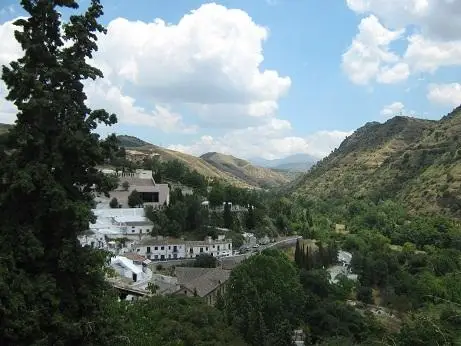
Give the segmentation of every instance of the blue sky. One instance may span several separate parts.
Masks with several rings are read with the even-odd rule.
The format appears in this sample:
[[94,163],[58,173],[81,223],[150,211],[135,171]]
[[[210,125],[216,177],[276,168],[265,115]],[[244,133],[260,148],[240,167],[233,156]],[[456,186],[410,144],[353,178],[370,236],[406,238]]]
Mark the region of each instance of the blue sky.
[[[397,114],[437,119],[461,103],[461,23],[459,19],[461,4],[444,0],[351,0],[339,1],[301,0],[232,0],[211,2],[192,0],[126,2],[119,0],[106,0],[103,22],[108,28],[108,34],[99,40],[100,49],[93,62],[104,71],[106,79],[86,86],[90,106],[103,107],[119,116],[119,124],[111,130],[136,136],[156,144],[198,155],[208,151],[219,151],[246,158],[258,157],[277,158],[301,152],[323,157],[333,149],[352,131],[369,121],[384,121]],[[11,20],[24,14],[14,1],[0,0],[0,64],[19,57],[20,51],[13,40]],[[5,87],[0,85],[0,122],[14,122],[14,107],[3,100]],[[82,9],[88,4],[88,0],[80,2]]]

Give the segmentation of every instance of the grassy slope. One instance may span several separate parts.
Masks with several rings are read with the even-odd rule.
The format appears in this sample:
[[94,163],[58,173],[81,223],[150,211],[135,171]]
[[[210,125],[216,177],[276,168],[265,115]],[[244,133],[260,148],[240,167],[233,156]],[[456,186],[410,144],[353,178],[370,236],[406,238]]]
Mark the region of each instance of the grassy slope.
[[139,151],[144,152],[156,153],[159,154],[161,159],[166,161],[173,160],[177,160],[183,163],[191,169],[207,177],[214,178],[218,178],[236,186],[243,187],[252,187],[255,186],[245,181],[226,172],[221,171],[201,158],[153,145],[130,136],[119,136],[122,146]]
[[396,117],[383,124],[369,122],[344,141],[337,150],[292,184],[291,190],[299,194],[307,194],[319,197],[347,198],[348,197],[395,198],[405,203],[411,210],[419,212],[442,213],[461,217],[461,109],[456,109],[453,113],[439,121],[432,121],[402,117]]
[[249,162],[232,156],[214,152],[210,152],[201,156],[201,158],[221,171],[226,172],[248,182],[253,185],[265,186],[269,187],[276,186],[289,182],[289,178],[284,174],[268,168],[258,167],[253,165]]

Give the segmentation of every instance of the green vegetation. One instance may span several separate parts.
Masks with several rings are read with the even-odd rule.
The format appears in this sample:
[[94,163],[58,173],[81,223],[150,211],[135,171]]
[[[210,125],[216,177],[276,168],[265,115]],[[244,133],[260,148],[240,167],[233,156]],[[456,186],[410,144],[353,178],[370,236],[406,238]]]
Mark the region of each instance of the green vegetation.
[[[22,5],[31,17],[17,20],[16,36],[26,55],[2,69],[2,77],[8,88],[8,99],[18,106],[17,123],[8,130],[8,141],[2,141],[0,176],[1,231],[0,236],[0,345],[291,345],[293,330],[302,330],[309,345],[461,345],[461,233],[459,208],[460,155],[457,143],[460,126],[460,108],[438,122],[396,117],[385,124],[369,123],[349,138],[338,149],[298,182],[296,193],[290,196],[236,187],[238,179],[197,158],[191,166],[188,156],[163,149],[164,159],[147,158],[141,164],[127,160],[127,154],[113,135],[102,141],[94,132],[99,123],[112,126],[117,118],[103,110],[91,110],[84,104],[83,80],[102,77],[102,72],[86,63],[96,49],[96,36],[105,29],[97,23],[103,9],[98,0],[93,0],[85,14],[71,16],[69,22],[61,26],[59,7],[78,8],[74,1],[40,1],[22,0]],[[265,250],[246,260],[233,271],[224,294],[218,294],[216,307],[210,307],[197,298],[154,297],[129,303],[119,301],[106,281],[108,253],[81,246],[77,238],[94,218],[91,212],[94,192],[106,194],[117,185],[114,179],[103,175],[95,166],[108,163],[122,170],[141,168],[152,169],[156,180],[185,184],[194,188],[194,195],[183,195],[181,189],[172,190],[170,205],[160,210],[147,209],[147,216],[156,223],[152,234],[217,236],[217,227],[228,226],[228,236],[241,243],[243,230],[252,230],[259,236],[299,234],[305,239],[296,245],[293,261],[277,250]],[[335,263],[337,248],[352,252],[351,270],[359,276],[357,282],[340,275],[333,285],[326,269]],[[201,255],[193,265],[213,268],[217,259]],[[232,212],[229,204],[222,210],[223,201],[250,208],[248,212]],[[132,191],[130,206],[141,205],[137,191]],[[142,150],[147,146],[131,138],[130,143]],[[157,295],[159,287],[150,283],[148,290]],[[201,206],[204,198],[210,201],[210,210]],[[347,232],[337,230],[336,224],[345,224]],[[122,237],[116,241],[121,246],[128,240]],[[238,167],[246,166],[245,162],[235,161]]]
[[181,346],[193,345],[214,346],[222,346],[229,345],[236,346],[245,345],[234,329],[227,324],[223,313],[216,309],[206,305],[201,300],[192,298],[155,297],[148,300],[141,301],[131,304],[122,304],[119,312],[125,323],[123,331],[123,337],[115,345],[123,346],[127,345],[140,346],[150,345]]
[[461,157],[459,149],[459,135],[461,131],[461,108],[458,107],[449,115],[438,121],[432,121],[402,117],[396,117],[383,124],[369,123],[356,131],[341,144],[331,155],[317,163],[310,172],[292,184],[291,191],[300,195],[308,194],[322,199],[326,198],[345,202],[349,199],[369,198],[376,202],[380,200],[393,199],[405,204],[412,213],[443,214],[449,216],[461,217],[460,185],[461,181]]
[[[22,0],[23,9],[32,17],[17,20],[15,36],[24,50],[24,56],[2,69],[2,77],[8,88],[7,99],[14,102],[18,109],[17,122],[9,131],[10,144],[15,150],[8,155],[1,153],[0,178],[0,214],[2,221],[0,236],[0,292],[0,345],[110,345],[119,328],[117,321],[112,321],[112,298],[102,270],[108,258],[105,254],[80,245],[77,236],[86,229],[91,217],[92,186],[96,186],[96,191],[107,193],[113,186],[113,181],[107,178],[94,167],[106,159],[116,147],[115,136],[110,136],[102,142],[94,132],[99,122],[109,126],[116,122],[116,117],[102,110],[91,110],[84,104],[83,80],[99,78],[103,73],[86,62],[96,48],[96,34],[105,30],[97,21],[102,14],[102,7],[97,0],[93,0],[85,14],[71,16],[70,21],[62,27],[56,2]],[[76,8],[75,1],[59,1],[61,7]],[[70,43],[64,46],[63,39]]]

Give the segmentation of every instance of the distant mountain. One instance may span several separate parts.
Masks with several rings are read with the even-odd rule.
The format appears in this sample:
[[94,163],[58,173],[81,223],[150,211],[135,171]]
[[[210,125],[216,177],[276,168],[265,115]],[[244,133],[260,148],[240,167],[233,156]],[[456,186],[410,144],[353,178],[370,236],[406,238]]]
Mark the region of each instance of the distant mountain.
[[249,161],[237,158],[233,156],[214,152],[210,152],[200,156],[200,158],[211,164],[218,169],[233,175],[253,185],[264,187],[275,187],[289,182],[289,178],[284,174],[271,169],[252,165]]
[[335,151],[315,165],[309,172],[290,184],[295,194],[324,198],[331,198],[346,203],[351,199],[370,198],[377,201],[387,199],[397,200],[416,213],[444,214],[461,218],[461,105],[448,115],[437,121],[398,116],[383,123],[371,122],[356,130],[351,136],[347,137]]
[[272,168],[280,170],[292,171],[297,172],[305,172],[317,162],[320,159],[311,155],[300,153],[301,154],[296,154],[285,157],[285,158],[269,160],[261,158],[255,158],[248,160],[252,163],[263,167]]
[[161,160],[169,161],[172,160],[177,160],[181,162],[191,169],[196,171],[204,176],[212,178],[217,178],[239,187],[259,187],[278,186],[288,182],[294,178],[289,175],[279,172],[278,173],[268,169],[252,166],[249,162],[237,158],[229,157],[225,158],[226,155],[215,153],[217,155],[205,154],[205,158],[191,155],[157,146],[144,141],[136,137],[124,135],[117,136],[121,146],[125,147],[129,151],[136,153],[143,152],[147,154],[158,154]]

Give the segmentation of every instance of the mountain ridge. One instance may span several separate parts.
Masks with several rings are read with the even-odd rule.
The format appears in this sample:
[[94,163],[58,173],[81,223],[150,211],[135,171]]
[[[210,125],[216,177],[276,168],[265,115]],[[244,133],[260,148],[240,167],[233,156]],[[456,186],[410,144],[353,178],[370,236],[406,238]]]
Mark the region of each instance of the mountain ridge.
[[217,153],[212,153],[217,156],[223,155],[231,166],[241,167],[242,169],[230,168],[216,162],[209,156],[205,155],[206,159],[165,148],[149,143],[133,136],[123,135],[116,136],[121,146],[125,147],[126,151],[139,152],[143,152],[150,155],[155,154],[159,156],[161,160],[178,160],[193,170],[195,170],[202,175],[211,178],[218,178],[231,184],[236,186],[248,188],[255,188],[278,186],[289,181],[289,176],[272,170],[267,170],[265,175],[261,172],[266,169],[253,166],[248,161],[234,157],[230,158],[223,154]]
[[248,160],[252,163],[259,166],[268,168],[286,170],[296,172],[306,172],[316,162],[321,158],[319,158],[309,154],[299,153],[282,158],[269,160],[261,158],[256,157]]
[[461,132],[461,106],[438,121],[399,116],[382,123],[373,122],[367,123],[345,139],[338,148],[311,168],[309,172],[290,184],[289,191],[303,195],[307,194],[320,198],[333,198],[345,200],[353,198],[369,198],[377,201],[389,198],[403,202],[412,212],[431,213],[440,213],[461,218],[461,148],[460,144]]
[[231,155],[214,152],[207,152],[199,157],[218,169],[228,173],[252,184],[264,187],[273,187],[282,185],[289,182],[288,176],[279,172],[266,168],[253,165],[248,161],[243,159],[237,158]]

